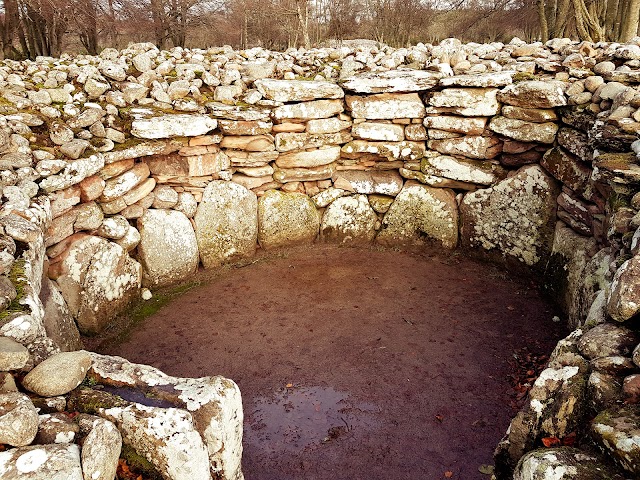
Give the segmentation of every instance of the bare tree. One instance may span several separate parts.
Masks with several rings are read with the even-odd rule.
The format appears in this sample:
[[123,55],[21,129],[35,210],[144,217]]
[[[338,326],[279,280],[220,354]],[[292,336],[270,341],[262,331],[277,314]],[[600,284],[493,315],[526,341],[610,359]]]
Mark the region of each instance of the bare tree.
[[638,31],[640,20],[640,0],[538,0],[538,14],[542,39],[546,41],[550,38],[568,36],[575,36],[582,40],[595,41],[629,41]]

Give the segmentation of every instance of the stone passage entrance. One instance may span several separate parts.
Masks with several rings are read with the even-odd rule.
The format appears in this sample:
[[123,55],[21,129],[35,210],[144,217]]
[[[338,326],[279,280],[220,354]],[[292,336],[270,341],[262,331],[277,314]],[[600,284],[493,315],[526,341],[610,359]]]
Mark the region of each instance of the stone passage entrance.
[[516,281],[498,267],[478,263],[456,254],[417,254],[374,249],[356,249],[317,245],[262,257],[243,268],[231,268],[187,292],[137,326],[126,338],[101,348],[104,353],[121,355],[135,362],[146,362],[172,375],[196,377],[217,374],[236,380],[244,397],[245,424],[243,467],[246,479],[370,479],[445,478],[445,472],[464,480],[488,478],[477,471],[482,464],[493,464],[492,453],[515,411],[509,404],[512,399],[508,376],[510,359],[525,348],[532,353],[550,352],[562,333],[552,320],[554,313],[530,282]]

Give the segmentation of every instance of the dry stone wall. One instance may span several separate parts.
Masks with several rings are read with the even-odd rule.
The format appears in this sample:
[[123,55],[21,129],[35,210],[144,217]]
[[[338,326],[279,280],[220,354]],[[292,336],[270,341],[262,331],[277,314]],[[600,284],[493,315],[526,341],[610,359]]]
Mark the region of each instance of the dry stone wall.
[[[636,315],[640,306],[640,167],[640,38],[629,44],[577,43],[564,38],[542,43],[464,44],[449,38],[439,44],[397,49],[368,42],[346,42],[340,47],[272,52],[261,49],[158,50],[151,44],[135,44],[122,51],[106,49],[98,56],[50,58],[0,64],[0,308],[0,366],[5,394],[0,395],[0,441],[18,448],[0,453],[0,472],[12,472],[33,457],[45,468],[58,468],[70,478],[103,467],[85,466],[84,451],[106,443],[77,447],[78,438],[116,437],[151,462],[164,478],[240,478],[242,410],[237,386],[227,379],[174,379],[145,366],[88,353],[64,356],[81,348],[80,335],[100,333],[118,311],[155,288],[183,281],[200,267],[211,268],[266,250],[318,241],[395,246],[437,245],[479,250],[542,274],[559,300],[574,331],[558,347],[496,451],[496,478],[624,478],[640,470],[640,350]],[[81,419],[63,423],[68,446],[29,446],[44,424],[67,408],[83,412]],[[74,381],[54,391],[26,380],[40,369],[53,373],[58,368]],[[43,397],[39,421],[31,399],[19,393],[12,373],[31,371],[21,387]],[[576,435],[574,446],[540,449],[549,437],[565,443]],[[115,455],[104,450],[104,477],[110,479]],[[162,397],[163,402],[138,401],[132,390]],[[91,387],[95,382],[119,391],[107,398]],[[14,414],[25,422],[17,433],[7,426]]]

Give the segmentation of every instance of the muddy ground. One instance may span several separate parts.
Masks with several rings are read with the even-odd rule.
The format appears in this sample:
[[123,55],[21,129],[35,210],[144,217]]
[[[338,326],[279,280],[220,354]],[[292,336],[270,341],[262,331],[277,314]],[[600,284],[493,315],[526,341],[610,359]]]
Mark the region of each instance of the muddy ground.
[[[261,255],[242,264],[199,276],[197,284],[133,327],[127,334],[97,347],[98,351],[153,365],[172,375],[190,377],[221,375],[234,379],[242,391],[245,415],[244,468],[246,480],[331,479],[489,479],[478,468],[492,462],[492,452],[514,413],[514,392],[507,378],[513,374],[514,356],[548,354],[564,331],[552,319],[557,313],[549,302],[543,300],[531,279],[511,278],[503,267],[488,265],[457,254],[401,252],[377,249],[356,249],[317,245],[269,255]],[[150,311],[169,297],[158,296],[138,312]]]

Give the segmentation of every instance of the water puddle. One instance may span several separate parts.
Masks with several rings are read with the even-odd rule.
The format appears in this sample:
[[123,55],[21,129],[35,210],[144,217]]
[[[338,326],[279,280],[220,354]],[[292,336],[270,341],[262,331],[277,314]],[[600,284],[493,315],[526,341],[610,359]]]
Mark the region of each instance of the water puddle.
[[370,430],[379,425],[375,415],[380,412],[380,408],[373,404],[353,401],[347,392],[337,391],[330,387],[315,387],[296,387],[286,388],[271,395],[254,397],[253,402],[246,417],[244,437],[245,442],[267,453],[284,451],[297,452],[314,448],[320,445],[335,441],[343,437],[351,436],[357,431]]

